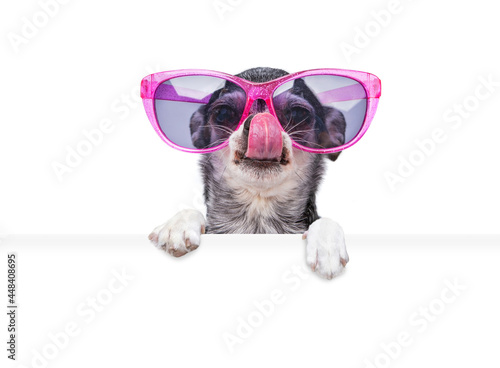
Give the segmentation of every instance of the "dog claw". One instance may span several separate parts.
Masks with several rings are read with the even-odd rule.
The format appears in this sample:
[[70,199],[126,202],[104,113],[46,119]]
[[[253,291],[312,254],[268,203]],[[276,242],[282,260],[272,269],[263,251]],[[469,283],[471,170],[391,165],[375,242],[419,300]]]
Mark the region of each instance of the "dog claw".
[[307,239],[308,231],[307,231],[303,233],[302,238],[303,240]]
[[318,252],[316,252],[316,260],[313,264],[312,262],[311,268],[313,272],[315,272],[318,265]]
[[344,258],[340,258],[340,261],[343,267],[346,267],[347,262]]
[[172,247],[170,248],[169,249],[169,254],[170,254],[175,257],[179,257],[184,255],[186,252],[180,249],[176,249]]
[[191,243],[191,242],[187,237],[185,241],[185,246],[188,251],[192,251],[198,248],[199,245],[197,244]]
[[148,238],[151,242],[156,243],[158,242],[158,234],[153,232],[150,234],[149,234]]

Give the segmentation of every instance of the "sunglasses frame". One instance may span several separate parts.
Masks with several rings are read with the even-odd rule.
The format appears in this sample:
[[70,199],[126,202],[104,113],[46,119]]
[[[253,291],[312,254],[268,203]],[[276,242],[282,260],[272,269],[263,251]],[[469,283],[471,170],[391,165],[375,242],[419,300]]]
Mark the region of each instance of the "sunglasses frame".
[[[210,153],[226,147],[229,143],[229,138],[223,143],[213,147],[201,149],[181,147],[170,140],[161,129],[156,115],[154,98],[157,87],[164,82],[177,77],[194,76],[206,76],[215,77],[229,81],[243,89],[246,94],[247,100],[242,116],[235,130],[236,131],[249,115],[250,108],[255,100],[260,99],[265,101],[271,114],[279,121],[273,105],[273,95],[277,88],[289,81],[309,76],[322,75],[340,76],[352,79],[361,84],[365,91],[367,102],[364,120],[358,133],[351,141],[340,146],[329,148],[310,148],[301,145],[292,140],[292,145],[301,150],[313,153],[325,154],[339,152],[355,144],[366,132],[375,114],[381,94],[381,80],[373,74],[359,71],[336,69],[314,69],[293,73],[268,82],[256,83],[228,74],[211,70],[193,69],[167,71],[151,74],[143,78],[141,82],[141,96],[148,117],[153,127],[162,140],[170,146],[181,151],[195,153]],[[280,130],[284,130],[280,123]]]

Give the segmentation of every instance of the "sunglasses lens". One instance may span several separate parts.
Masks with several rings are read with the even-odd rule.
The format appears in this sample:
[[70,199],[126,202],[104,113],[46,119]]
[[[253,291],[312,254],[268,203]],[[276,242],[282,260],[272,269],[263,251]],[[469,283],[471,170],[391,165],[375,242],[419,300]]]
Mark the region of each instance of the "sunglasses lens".
[[161,130],[170,141],[181,147],[191,149],[203,149],[215,147],[225,142],[240,122],[246,101],[246,95],[243,89],[233,83],[222,78],[207,76],[185,76],[170,79],[159,85],[155,92],[154,101],[156,117]]
[[364,87],[358,82],[350,78],[330,75],[315,75],[292,80],[280,86],[273,94],[273,104],[278,118],[284,129],[296,143],[308,148],[323,149],[337,147],[348,143],[354,139],[360,131],[364,122],[367,105],[367,96]]

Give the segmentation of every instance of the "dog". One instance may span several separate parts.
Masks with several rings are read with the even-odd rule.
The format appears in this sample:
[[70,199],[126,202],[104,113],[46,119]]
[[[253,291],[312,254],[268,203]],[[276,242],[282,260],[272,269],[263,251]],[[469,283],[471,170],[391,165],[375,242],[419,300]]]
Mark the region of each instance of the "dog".
[[[225,87],[215,92],[208,103],[197,110],[191,117],[190,126],[191,137],[195,147],[202,147],[208,138],[215,142],[214,136],[228,134],[220,129],[215,129],[217,122],[225,121],[225,126],[230,128],[229,144],[225,148],[202,156],[200,164],[204,185],[204,197],[207,209],[206,220],[201,212],[194,210],[182,210],[164,224],[156,227],[149,236],[149,241],[177,258],[199,248],[201,233],[219,234],[241,233],[250,234],[303,234],[303,239],[307,239],[306,252],[306,263],[321,277],[330,279],[340,274],[349,260],[342,228],[331,219],[319,217],[316,206],[316,193],[325,170],[325,159],[335,161],[341,152],[326,155],[306,152],[292,146],[291,138],[295,139],[293,129],[271,129],[269,141],[259,143],[257,127],[260,119],[269,119],[268,105],[262,100],[256,100],[252,106],[249,115],[236,131],[239,120],[234,111],[242,111],[246,98],[237,98],[242,91],[234,86],[231,82],[227,82]],[[316,142],[324,147],[332,147],[344,144],[346,124],[343,114],[337,109],[323,106],[303,81],[298,78],[286,97],[286,101],[294,100],[299,107],[287,108],[285,100],[275,99],[274,106],[279,121],[287,121],[292,123],[296,132],[302,122],[313,121],[315,128],[300,138],[308,142]],[[251,82],[266,82],[287,75],[287,71],[271,68],[253,68],[236,75]]]

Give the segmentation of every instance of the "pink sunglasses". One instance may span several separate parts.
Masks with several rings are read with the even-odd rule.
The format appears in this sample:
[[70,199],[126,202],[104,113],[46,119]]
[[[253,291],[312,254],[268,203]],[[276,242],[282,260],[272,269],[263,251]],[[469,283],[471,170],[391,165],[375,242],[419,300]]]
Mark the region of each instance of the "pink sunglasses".
[[364,72],[338,69],[316,69],[294,73],[263,83],[256,83],[231,75],[214,71],[193,69],[160,72],[146,76],[141,83],[141,94],[147,115],[154,128],[163,141],[172,147],[186,152],[205,153],[216,151],[228,145],[230,135],[240,127],[250,115],[256,112],[257,104],[261,110],[264,102],[267,110],[279,122],[280,128],[290,136],[293,146],[308,152],[325,154],[341,151],[355,144],[366,132],[375,114],[381,92],[381,82],[375,75]]

